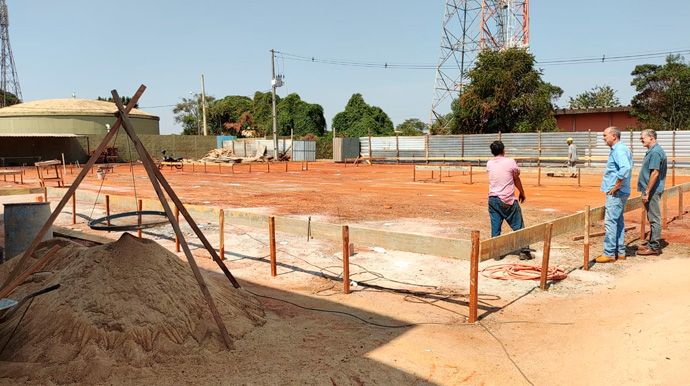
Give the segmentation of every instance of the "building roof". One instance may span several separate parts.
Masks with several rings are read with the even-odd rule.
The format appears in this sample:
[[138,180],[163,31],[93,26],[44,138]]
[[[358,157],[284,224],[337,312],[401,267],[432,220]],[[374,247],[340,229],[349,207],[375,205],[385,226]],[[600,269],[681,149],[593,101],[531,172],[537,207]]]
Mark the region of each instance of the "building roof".
[[572,109],[555,109],[554,112],[555,115],[561,115],[584,114],[601,113],[624,112],[631,113],[631,106],[625,106],[621,105],[619,106],[597,107],[590,108]]
[[[76,116],[80,115],[89,116],[113,116],[117,110],[116,105],[112,102],[84,99],[50,99],[17,104],[0,109],[0,118],[9,117],[36,116]],[[132,109],[128,116],[132,117],[153,119],[158,120],[158,117],[138,109]]]
[[86,137],[86,135],[80,135],[68,133],[0,133],[0,137],[11,137],[22,138],[27,137],[56,138],[71,138]]

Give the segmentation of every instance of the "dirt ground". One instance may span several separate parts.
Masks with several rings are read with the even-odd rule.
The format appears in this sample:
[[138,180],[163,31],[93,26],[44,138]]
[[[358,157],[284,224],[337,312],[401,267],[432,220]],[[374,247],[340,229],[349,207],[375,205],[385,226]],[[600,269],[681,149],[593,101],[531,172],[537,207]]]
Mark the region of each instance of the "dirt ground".
[[[500,281],[480,276],[480,324],[466,324],[470,265],[465,261],[357,245],[351,263],[352,294],[343,295],[341,247],[334,242],[278,233],[278,277],[270,277],[267,230],[226,225],[224,262],[246,290],[263,304],[267,322],[237,341],[235,352],[219,351],[210,355],[192,354],[140,368],[119,364],[63,363],[46,358],[39,363],[0,361],[0,384],[120,384],[261,385],[284,384],[338,385],[607,385],[612,384],[687,385],[688,342],[690,338],[690,258],[690,218],[670,222],[662,236],[668,244],[660,257],[644,258],[632,256],[611,265],[594,264],[589,271],[582,271],[582,241],[572,241],[573,234],[553,238],[550,264],[564,269],[569,277],[551,284],[545,293],[535,281]],[[468,239],[470,230],[480,230],[484,239],[490,230],[486,206],[487,178],[481,167],[471,178],[458,172],[431,179],[431,172],[418,172],[414,183],[412,165],[347,166],[318,161],[305,170],[297,163],[272,165],[269,172],[266,164],[240,165],[218,169],[217,164],[179,170],[163,169],[163,173],[184,203],[295,217],[311,216],[314,221],[364,225],[376,228]],[[522,207],[528,225],[604,204],[604,196],[598,191],[601,171],[585,169],[579,187],[575,178],[542,176],[539,187],[536,169],[525,167],[521,176],[528,196]],[[133,195],[135,182],[137,197],[155,197],[142,167],[135,167],[133,175],[125,164],[100,181],[91,173],[79,188],[116,195]],[[103,209],[86,202],[77,202],[78,224],[72,225],[69,204],[56,224],[89,232],[85,218],[103,215]],[[189,240],[207,274],[228,283],[196,239]],[[170,226],[146,230],[143,235],[174,251]],[[199,223],[212,245],[218,245],[218,224]],[[631,254],[640,243],[638,230],[626,233]],[[501,261],[484,261],[479,268],[520,261],[510,254]],[[32,196],[0,196],[0,202],[34,201]],[[592,237],[592,259],[601,253],[601,237]],[[626,215],[626,224],[640,224],[639,210]],[[541,244],[531,246],[536,250],[533,264],[541,265]],[[669,201],[669,218],[677,214],[677,200]],[[38,185],[30,171],[25,178],[26,186]],[[688,176],[676,174],[676,184],[690,181]],[[0,190],[18,185],[0,182]],[[98,235],[117,239],[118,232]],[[80,379],[66,375],[70,371],[83,375]],[[182,224],[185,235],[192,235],[190,227]],[[67,169],[68,182],[77,175]],[[602,224],[595,224],[593,232],[602,230]]]

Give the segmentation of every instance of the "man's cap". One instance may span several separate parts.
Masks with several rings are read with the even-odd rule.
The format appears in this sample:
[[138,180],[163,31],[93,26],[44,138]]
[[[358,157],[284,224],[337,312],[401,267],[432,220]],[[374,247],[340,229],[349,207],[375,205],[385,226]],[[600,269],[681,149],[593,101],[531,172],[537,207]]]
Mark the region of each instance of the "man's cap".
[[571,138],[567,138],[567,142],[571,142],[574,140]]

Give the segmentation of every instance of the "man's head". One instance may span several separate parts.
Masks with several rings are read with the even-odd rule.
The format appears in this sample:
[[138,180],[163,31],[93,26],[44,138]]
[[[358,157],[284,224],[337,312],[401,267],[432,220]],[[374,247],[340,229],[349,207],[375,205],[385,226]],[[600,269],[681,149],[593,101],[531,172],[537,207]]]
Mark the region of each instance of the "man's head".
[[498,156],[504,154],[505,149],[504,144],[500,141],[494,141],[490,146],[491,151],[494,156]]
[[617,143],[620,141],[620,137],[621,133],[619,129],[616,127],[612,126],[607,128],[606,128],[603,133],[603,137],[605,142],[608,146],[612,147]]
[[640,136],[640,140],[645,148],[650,148],[656,144],[657,136],[656,131],[652,129],[646,129],[641,132]]
[[573,139],[572,138],[568,138],[567,141],[567,142],[569,145],[573,143]]

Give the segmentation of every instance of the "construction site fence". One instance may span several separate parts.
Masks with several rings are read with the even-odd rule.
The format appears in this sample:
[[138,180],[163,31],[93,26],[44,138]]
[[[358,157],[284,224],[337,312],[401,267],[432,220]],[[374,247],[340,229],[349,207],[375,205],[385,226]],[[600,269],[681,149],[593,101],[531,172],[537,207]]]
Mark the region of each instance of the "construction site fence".
[[[605,164],[610,150],[604,141],[602,132],[588,132],[553,132],[490,134],[440,135],[377,137],[358,137],[359,147],[358,154],[375,162],[413,163],[411,162],[440,163],[446,160],[475,159],[483,157],[491,157],[490,145],[493,141],[500,140],[505,144],[507,157],[529,159],[538,159],[546,163],[564,163],[563,158],[568,156],[567,138],[572,138],[577,148],[577,155],[587,161],[583,166],[595,166]],[[669,159],[669,167],[690,167],[690,131],[658,131],[657,136],[658,144],[663,148]],[[623,131],[621,135],[621,142],[631,149],[634,158],[639,166],[647,150],[639,140],[641,131]],[[334,142],[334,162],[344,162],[355,157],[341,155],[353,153],[352,143]],[[547,158],[558,158],[551,161]]]

